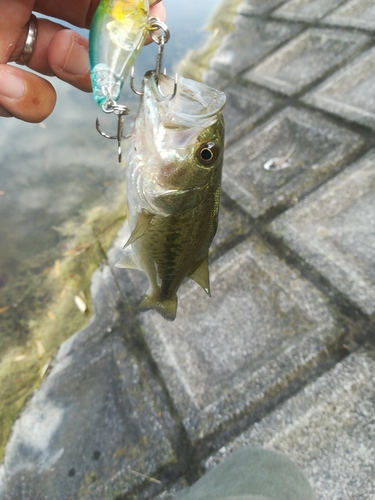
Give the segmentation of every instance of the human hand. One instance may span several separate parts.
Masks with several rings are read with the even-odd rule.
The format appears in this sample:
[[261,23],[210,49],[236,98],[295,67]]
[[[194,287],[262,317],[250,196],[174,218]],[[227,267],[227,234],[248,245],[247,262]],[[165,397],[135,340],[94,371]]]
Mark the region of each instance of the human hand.
[[[9,117],[13,116],[22,120],[35,123],[44,120],[53,110],[56,100],[56,92],[52,85],[40,76],[8,64],[19,59],[23,51],[28,30],[28,22],[33,11],[65,21],[82,28],[89,28],[99,0],[0,0],[0,116]],[[91,91],[91,85],[88,62],[88,40],[79,34],[55,22],[45,19],[37,18],[38,32],[33,51],[27,66],[38,73],[50,76],[56,76],[79,89],[87,92]],[[162,0],[150,0],[150,15],[165,20],[165,10]]]

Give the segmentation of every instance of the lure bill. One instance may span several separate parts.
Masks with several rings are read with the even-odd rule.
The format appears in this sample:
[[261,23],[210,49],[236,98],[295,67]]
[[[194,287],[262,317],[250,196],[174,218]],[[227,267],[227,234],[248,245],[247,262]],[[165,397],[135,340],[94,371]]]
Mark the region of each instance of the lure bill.
[[149,13],[149,0],[102,0],[95,13],[90,30],[89,41],[89,50],[90,72],[94,97],[95,101],[101,106],[109,102],[117,102],[124,82],[139,53],[143,46],[147,32],[147,24]]
[[142,270],[147,275],[149,287],[140,305],[141,310],[153,309],[169,320],[175,320],[177,308],[177,291],[185,278],[189,277],[197,283],[210,295],[208,260],[208,251],[217,229],[224,142],[224,125],[222,112],[225,102],[225,94],[200,83],[179,77],[176,85],[173,79],[150,70],[144,77],[142,98],[134,126],[126,170],[128,214],[131,235],[126,244],[123,258],[117,263],[116,267]]

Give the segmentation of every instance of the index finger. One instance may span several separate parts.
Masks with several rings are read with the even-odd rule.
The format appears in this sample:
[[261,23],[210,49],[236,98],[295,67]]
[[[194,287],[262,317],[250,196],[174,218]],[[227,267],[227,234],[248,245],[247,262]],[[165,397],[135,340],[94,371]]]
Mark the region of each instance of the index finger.
[[81,28],[89,28],[91,23],[92,18],[98,5],[100,0],[66,0],[62,1],[56,0],[36,0],[33,10],[42,14],[60,19]]

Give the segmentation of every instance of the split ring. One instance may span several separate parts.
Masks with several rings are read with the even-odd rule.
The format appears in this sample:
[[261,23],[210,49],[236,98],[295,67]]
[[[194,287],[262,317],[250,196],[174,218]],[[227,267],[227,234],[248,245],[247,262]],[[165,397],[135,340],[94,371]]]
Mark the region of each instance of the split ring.
[[[159,45],[162,43],[167,43],[170,37],[170,32],[166,24],[161,21],[157,18],[151,17],[148,21],[149,26],[148,29],[151,37],[153,41]],[[157,33],[160,29],[164,32],[162,35],[158,35]]]

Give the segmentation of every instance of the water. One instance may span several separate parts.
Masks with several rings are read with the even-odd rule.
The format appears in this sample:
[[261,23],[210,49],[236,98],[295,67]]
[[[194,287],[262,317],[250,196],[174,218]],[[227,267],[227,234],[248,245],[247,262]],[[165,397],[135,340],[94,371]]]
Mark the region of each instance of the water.
[[[96,116],[100,118],[102,128],[108,133],[116,133],[116,119],[112,116],[106,116],[94,102],[92,95],[83,93],[56,79],[50,79],[57,91],[58,98],[55,112],[41,124],[29,124],[13,119],[1,119],[0,152],[0,387],[0,458],[13,421],[31,390],[40,383],[40,373],[48,365],[60,343],[85,323],[91,310],[85,317],[74,305],[74,296],[78,295],[89,305],[89,282],[91,274],[104,258],[107,249],[116,231],[123,222],[125,211],[124,186],[124,168],[117,163],[116,143],[101,138],[95,128]],[[189,1],[165,0],[171,37],[165,48],[164,62],[170,74],[187,51],[202,44],[206,36],[203,27],[219,0]],[[143,72],[154,67],[157,48],[153,45],[144,48],[136,64],[136,86],[140,88]],[[125,84],[122,100],[128,104],[134,114],[137,108],[137,98]],[[130,117],[127,121],[128,130],[133,122]]]

